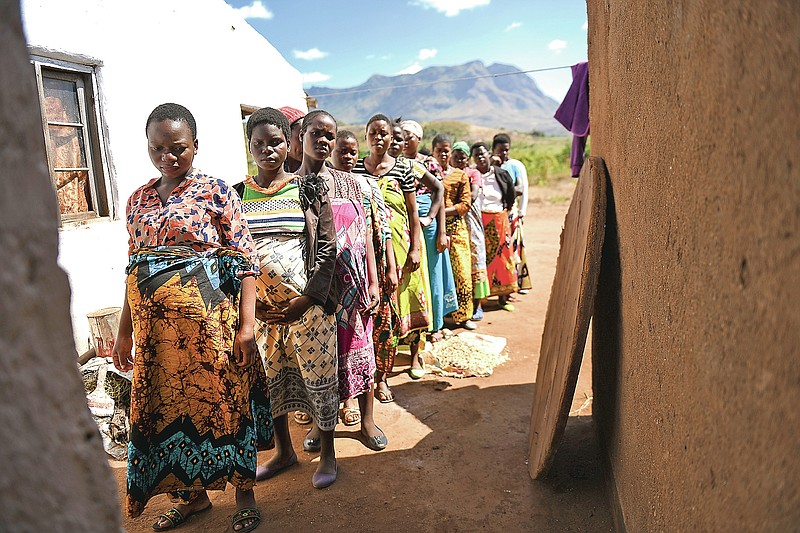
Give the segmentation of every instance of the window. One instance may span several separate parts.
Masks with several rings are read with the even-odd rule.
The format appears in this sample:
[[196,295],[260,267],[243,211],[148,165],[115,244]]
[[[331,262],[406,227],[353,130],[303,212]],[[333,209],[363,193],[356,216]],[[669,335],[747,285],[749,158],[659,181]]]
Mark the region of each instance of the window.
[[101,140],[98,125],[98,111],[95,105],[94,67],[34,58],[33,65],[35,70],[49,170],[57,198],[62,223],[84,220],[109,214]]

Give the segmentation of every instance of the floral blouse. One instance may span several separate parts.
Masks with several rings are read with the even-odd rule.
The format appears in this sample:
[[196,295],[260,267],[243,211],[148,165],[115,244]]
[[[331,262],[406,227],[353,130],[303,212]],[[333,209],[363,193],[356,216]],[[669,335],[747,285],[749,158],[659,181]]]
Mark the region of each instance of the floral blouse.
[[129,236],[129,254],[141,247],[169,246],[178,245],[188,246],[200,253],[210,252],[223,246],[241,252],[251,260],[252,270],[243,274],[257,274],[258,255],[242,211],[241,202],[236,192],[222,180],[207,175],[194,168],[187,173],[182,183],[171,192],[164,204],[154,186],[160,178],[155,178],[139,188],[130,196],[126,208],[126,217]]
[[445,171],[443,180],[445,208],[455,207],[459,217],[462,216],[469,210],[472,203],[470,181],[466,173],[462,170],[455,167],[448,167]]

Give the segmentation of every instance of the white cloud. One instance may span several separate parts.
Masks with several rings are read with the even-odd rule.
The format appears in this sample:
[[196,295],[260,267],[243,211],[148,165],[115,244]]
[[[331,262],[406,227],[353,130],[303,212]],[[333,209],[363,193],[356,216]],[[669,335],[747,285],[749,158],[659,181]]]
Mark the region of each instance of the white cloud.
[[412,4],[418,5],[428,9],[434,9],[445,14],[445,16],[450,17],[456,16],[462,11],[472,9],[476,7],[488,5],[491,0],[412,0]]
[[234,8],[238,15],[246,19],[272,19],[274,15],[263,3],[261,0],[254,0],[250,5],[246,5],[238,8]]
[[524,24],[520,22],[513,22],[507,26],[504,31],[507,32],[511,31],[520,27]]
[[419,51],[418,58],[421,61],[434,58],[438,54],[438,50],[434,48],[430,49],[424,48]]
[[308,73],[302,73],[303,80],[303,84],[323,82],[329,80],[332,76],[319,72],[312,72]]
[[414,63],[408,67],[395,73],[394,75],[415,74],[421,70],[422,70],[422,67],[418,64],[420,63]]
[[383,61],[390,59],[392,57],[391,54],[389,54],[378,56],[374,54],[370,54],[365,57],[365,59],[370,60],[375,60],[375,59]]
[[583,23],[582,28],[584,31],[588,31],[588,21],[587,21]]
[[557,54],[567,47],[567,42],[560,39],[556,39],[551,41],[548,45],[548,49],[556,53]]
[[325,57],[330,54],[327,52],[323,52],[316,48],[311,48],[305,51],[297,50],[293,50],[293,54],[295,58],[307,60],[311,60],[320,59]]

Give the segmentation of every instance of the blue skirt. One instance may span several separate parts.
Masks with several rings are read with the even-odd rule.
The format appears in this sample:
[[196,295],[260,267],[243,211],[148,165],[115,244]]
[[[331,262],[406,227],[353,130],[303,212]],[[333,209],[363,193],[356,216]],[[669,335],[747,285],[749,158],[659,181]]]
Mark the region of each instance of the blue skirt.
[[[458,304],[451,264],[449,249],[440,254],[436,248],[437,226],[437,220],[434,218],[430,225],[421,230],[426,243],[427,261],[431,293],[431,305],[433,316],[429,317],[431,322],[431,331],[435,332],[441,330],[444,324],[444,316],[458,309]],[[416,198],[420,217],[427,216],[431,206],[431,194],[418,194]]]

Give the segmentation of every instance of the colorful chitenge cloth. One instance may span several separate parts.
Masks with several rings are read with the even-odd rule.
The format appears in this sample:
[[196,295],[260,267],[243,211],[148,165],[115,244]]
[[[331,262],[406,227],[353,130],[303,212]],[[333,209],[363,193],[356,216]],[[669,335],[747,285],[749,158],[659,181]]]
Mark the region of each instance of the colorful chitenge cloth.
[[473,297],[476,301],[489,297],[490,291],[487,274],[486,245],[481,210],[478,202],[474,202],[465,216],[465,220],[469,230],[472,270]]
[[336,274],[341,284],[340,307],[336,312],[339,398],[342,401],[371,391],[376,366],[372,337],[373,333],[372,316],[364,312],[370,303],[368,291],[369,279],[367,269],[367,220],[364,209],[364,191],[354,175],[332,169],[333,185],[330,197],[337,242]]
[[132,383],[127,482],[127,512],[132,517],[139,516],[152,495],[177,491],[185,500],[201,489],[224,489],[228,482],[244,490],[254,487],[257,447],[271,441],[272,429],[268,401],[263,389],[253,388],[261,379],[259,364],[243,370],[230,361],[237,327],[241,274],[252,267],[246,255],[222,247],[201,254],[186,246],[162,246],[135,250],[131,255],[127,273],[127,295],[133,321],[136,361]]
[[[320,305],[312,305],[298,320],[288,323],[268,323],[257,319],[255,331],[257,343],[261,352],[269,386],[273,417],[279,417],[296,410],[306,411],[321,430],[328,431],[335,429],[339,402],[337,373],[338,363],[336,351],[336,317],[327,313]],[[259,275],[256,279],[256,297],[268,309],[284,310],[291,300],[303,294],[308,281],[304,258],[307,251],[301,181],[292,175],[285,180],[264,189],[251,177],[246,180],[243,198],[243,209],[254,238],[259,256]]]
[[[404,196],[398,181],[384,176],[377,181],[387,207],[387,213],[392,234],[392,243],[399,284],[392,300],[393,328],[388,339],[382,344],[376,343],[376,364],[379,371],[388,372],[393,368],[398,341],[416,330],[427,330],[429,326],[427,311],[427,302],[425,296],[424,279],[420,271],[408,272],[404,268],[410,249],[410,233]],[[427,262],[420,267],[427,268]]]
[[490,286],[490,295],[495,296],[501,296],[511,294],[517,291],[517,283],[516,266],[514,261],[509,220],[507,210],[497,213],[482,212],[482,220],[484,228],[487,268],[487,275]]
[[516,270],[519,289],[528,290],[532,288],[532,284],[528,266],[523,234],[523,218],[519,216],[511,216],[510,229],[512,237],[512,248],[516,265]]

